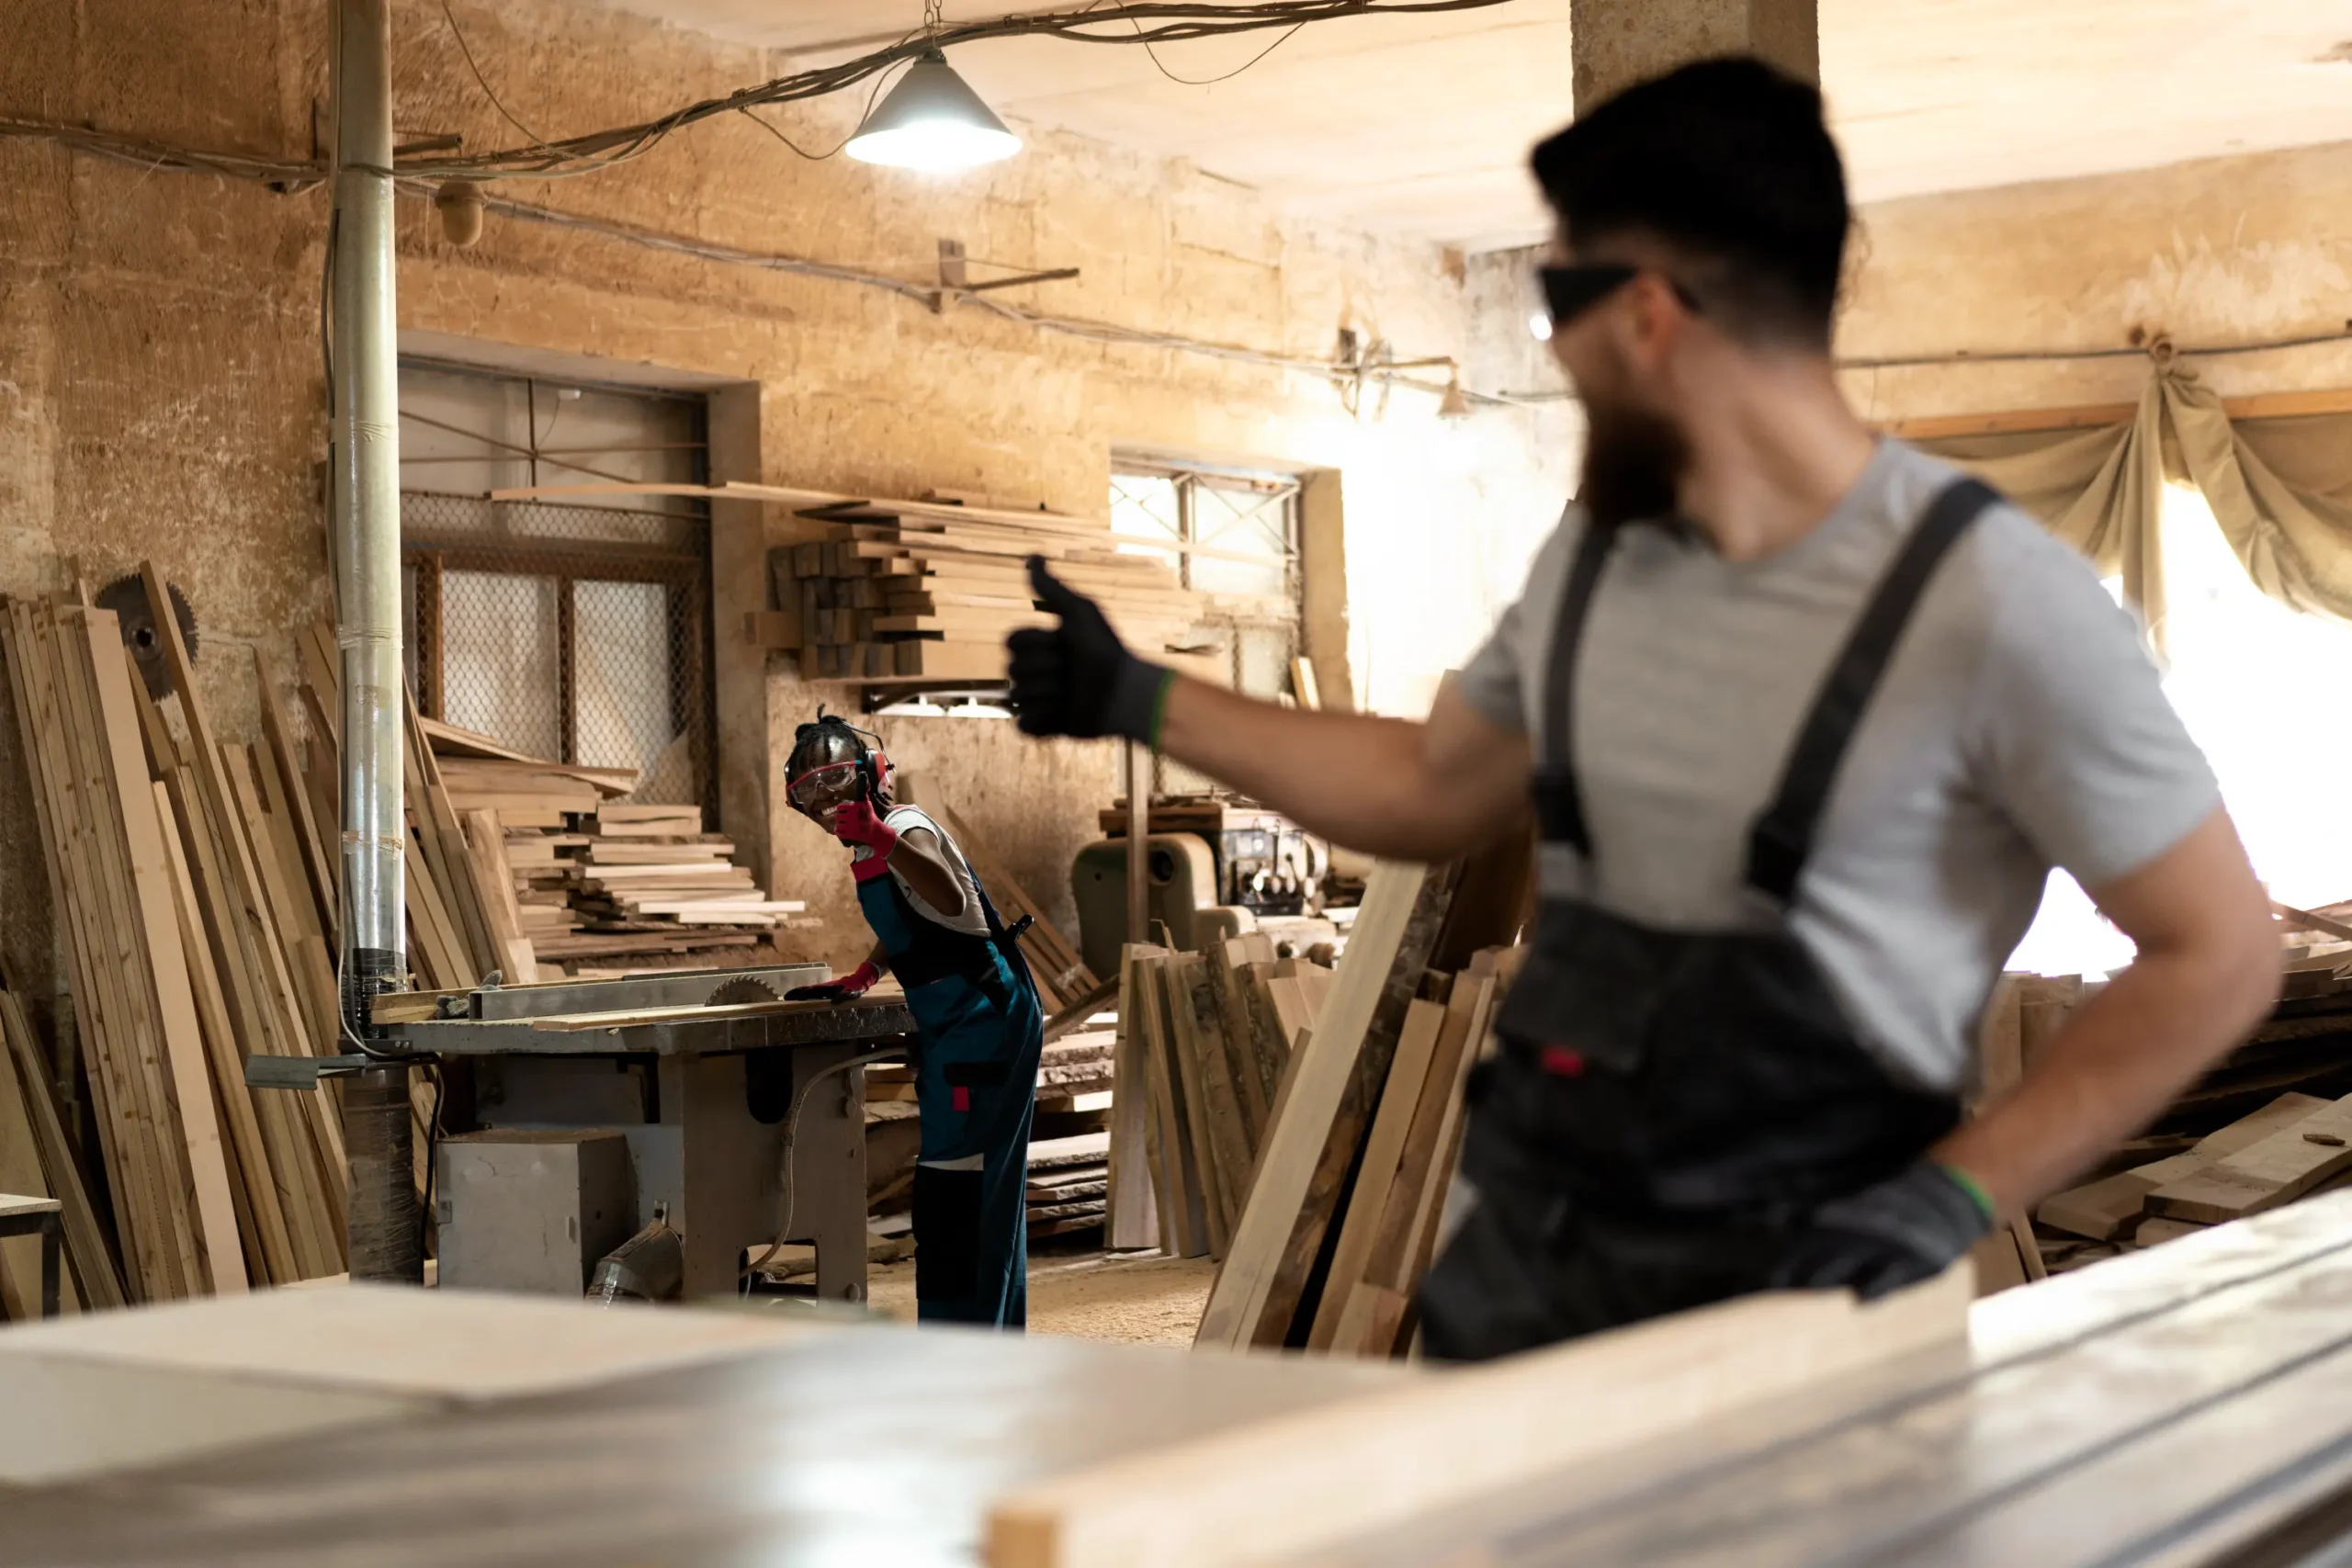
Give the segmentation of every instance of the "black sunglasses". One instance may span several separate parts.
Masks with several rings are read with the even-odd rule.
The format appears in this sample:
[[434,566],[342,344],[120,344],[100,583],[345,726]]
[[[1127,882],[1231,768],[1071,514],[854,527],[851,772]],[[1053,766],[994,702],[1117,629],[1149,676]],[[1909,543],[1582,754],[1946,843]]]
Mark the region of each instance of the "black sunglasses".
[[[1644,269],[1628,264],[1593,264],[1541,266],[1537,271],[1554,330],[1564,328],[1611,294],[1636,277]],[[1702,312],[1699,300],[1683,284],[1670,277],[1666,280],[1684,308],[1695,314]]]

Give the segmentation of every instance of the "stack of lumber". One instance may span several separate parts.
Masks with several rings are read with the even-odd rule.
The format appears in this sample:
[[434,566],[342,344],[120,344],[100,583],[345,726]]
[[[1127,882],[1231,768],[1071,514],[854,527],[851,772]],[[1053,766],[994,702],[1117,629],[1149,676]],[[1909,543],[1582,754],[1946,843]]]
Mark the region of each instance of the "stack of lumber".
[[498,841],[505,885],[512,888],[519,927],[536,962],[575,972],[593,964],[600,974],[712,962],[709,955],[761,944],[778,928],[817,925],[803,901],[770,898],[745,867],[733,863],[736,847],[726,836],[705,832],[699,807],[604,801],[570,815],[563,828],[508,827]]
[[1018,942],[1049,1015],[1107,998],[1111,992],[1087,966],[1069,940],[1047,919],[1045,910],[993,856],[928,776],[915,772],[899,775],[894,785],[895,799],[926,810],[954,840],[1008,928],[1025,915],[1033,920]]
[[768,646],[797,651],[803,679],[1001,681],[1006,672],[1004,638],[1014,628],[1053,623],[1033,600],[1023,561],[1031,555],[1046,557],[1062,580],[1097,601],[1129,645],[1165,658],[1194,644],[1202,603],[1159,558],[1124,550],[1106,521],[1038,513],[994,511],[942,502],[848,502],[804,512],[801,515],[835,525],[837,537],[775,548],[770,558],[778,627]]
[[1519,959],[1514,942],[1523,919],[1532,856],[1516,838],[1467,861],[1439,867],[1377,864],[1334,979],[1288,1061],[1194,1342],[1221,1348],[1308,1347],[1381,1357],[1400,1352],[1411,1339],[1410,1294],[1430,1259],[1461,1132],[1464,1081],[1487,1038],[1488,1021]]
[[[1270,939],[1254,932],[1216,942],[1206,953],[1176,953],[1156,946],[1131,943],[1122,953],[1121,1033],[1143,1111],[1139,1119],[1160,1245],[1177,1255],[1223,1257],[1240,1217],[1295,1037],[1315,1020],[1331,983],[1332,972],[1297,958],[1277,960]],[[1112,1098],[1115,1116],[1124,1086]]]
[[[332,1092],[249,1091],[243,1081],[248,1055],[330,1055],[337,1049],[338,1019],[331,942],[332,870],[285,716],[268,682],[262,682],[263,746],[232,744],[215,734],[159,577],[144,570],[178,724],[146,692],[113,614],[79,604],[17,600],[6,606],[6,660],[71,987],[79,1060],[59,1062],[47,1080],[88,1094],[97,1136],[75,1173],[106,1197],[89,1209],[109,1217],[123,1299],[141,1303],[321,1277],[344,1270],[345,1159]],[[107,1299],[89,1244],[75,1247],[83,1299]],[[49,1188],[68,1187],[65,1151],[41,1139]],[[30,1120],[38,1131],[42,1105],[26,1082]]]
[[1106,1205],[1108,1133],[1095,1133],[1033,1141],[1029,1148],[1026,1203],[1028,1235],[1035,1239],[1097,1229],[1103,1225]]

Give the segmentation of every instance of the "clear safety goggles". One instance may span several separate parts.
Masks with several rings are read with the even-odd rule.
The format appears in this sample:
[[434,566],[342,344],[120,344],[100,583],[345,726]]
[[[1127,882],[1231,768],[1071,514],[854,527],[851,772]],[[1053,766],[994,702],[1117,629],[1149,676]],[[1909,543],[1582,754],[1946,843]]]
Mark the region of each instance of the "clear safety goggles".
[[864,787],[860,762],[847,760],[813,768],[787,783],[787,796],[794,807],[813,816],[861,795]]

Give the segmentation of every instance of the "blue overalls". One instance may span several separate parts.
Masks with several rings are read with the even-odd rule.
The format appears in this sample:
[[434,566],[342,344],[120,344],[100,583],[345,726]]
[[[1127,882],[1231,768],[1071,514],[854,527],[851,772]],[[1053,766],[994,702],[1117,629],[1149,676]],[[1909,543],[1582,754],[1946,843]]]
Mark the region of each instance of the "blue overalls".
[[[920,1026],[915,1058],[921,1142],[912,1191],[918,1319],[1018,1328],[1025,1325],[1025,1162],[1045,1022],[1033,982],[983,890],[978,894],[993,937],[956,931],[925,916],[912,905],[894,873],[858,884],[858,900]],[[925,815],[920,824],[936,832],[952,863],[968,871],[952,840]]]

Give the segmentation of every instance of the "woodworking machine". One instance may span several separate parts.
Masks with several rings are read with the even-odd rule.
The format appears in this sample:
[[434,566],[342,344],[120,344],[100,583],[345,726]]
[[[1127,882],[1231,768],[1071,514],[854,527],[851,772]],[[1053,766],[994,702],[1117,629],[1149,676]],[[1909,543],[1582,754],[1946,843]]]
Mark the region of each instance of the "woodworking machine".
[[[390,992],[375,999],[372,1050],[402,1060],[467,1064],[472,1077],[472,1127],[438,1140],[433,1170],[443,1285],[580,1294],[601,1259],[662,1215],[678,1238],[681,1293],[689,1298],[737,1292],[744,1261],[777,1239],[816,1246],[818,1294],[852,1303],[865,1299],[866,1245],[862,1059],[902,1046],[916,1025],[896,988],[880,988],[849,1004],[781,1001],[786,990],[829,977],[822,964],[792,964],[440,992]],[[247,1079],[257,1086],[301,1088],[371,1059],[356,1055],[334,1058],[254,1057]]]

